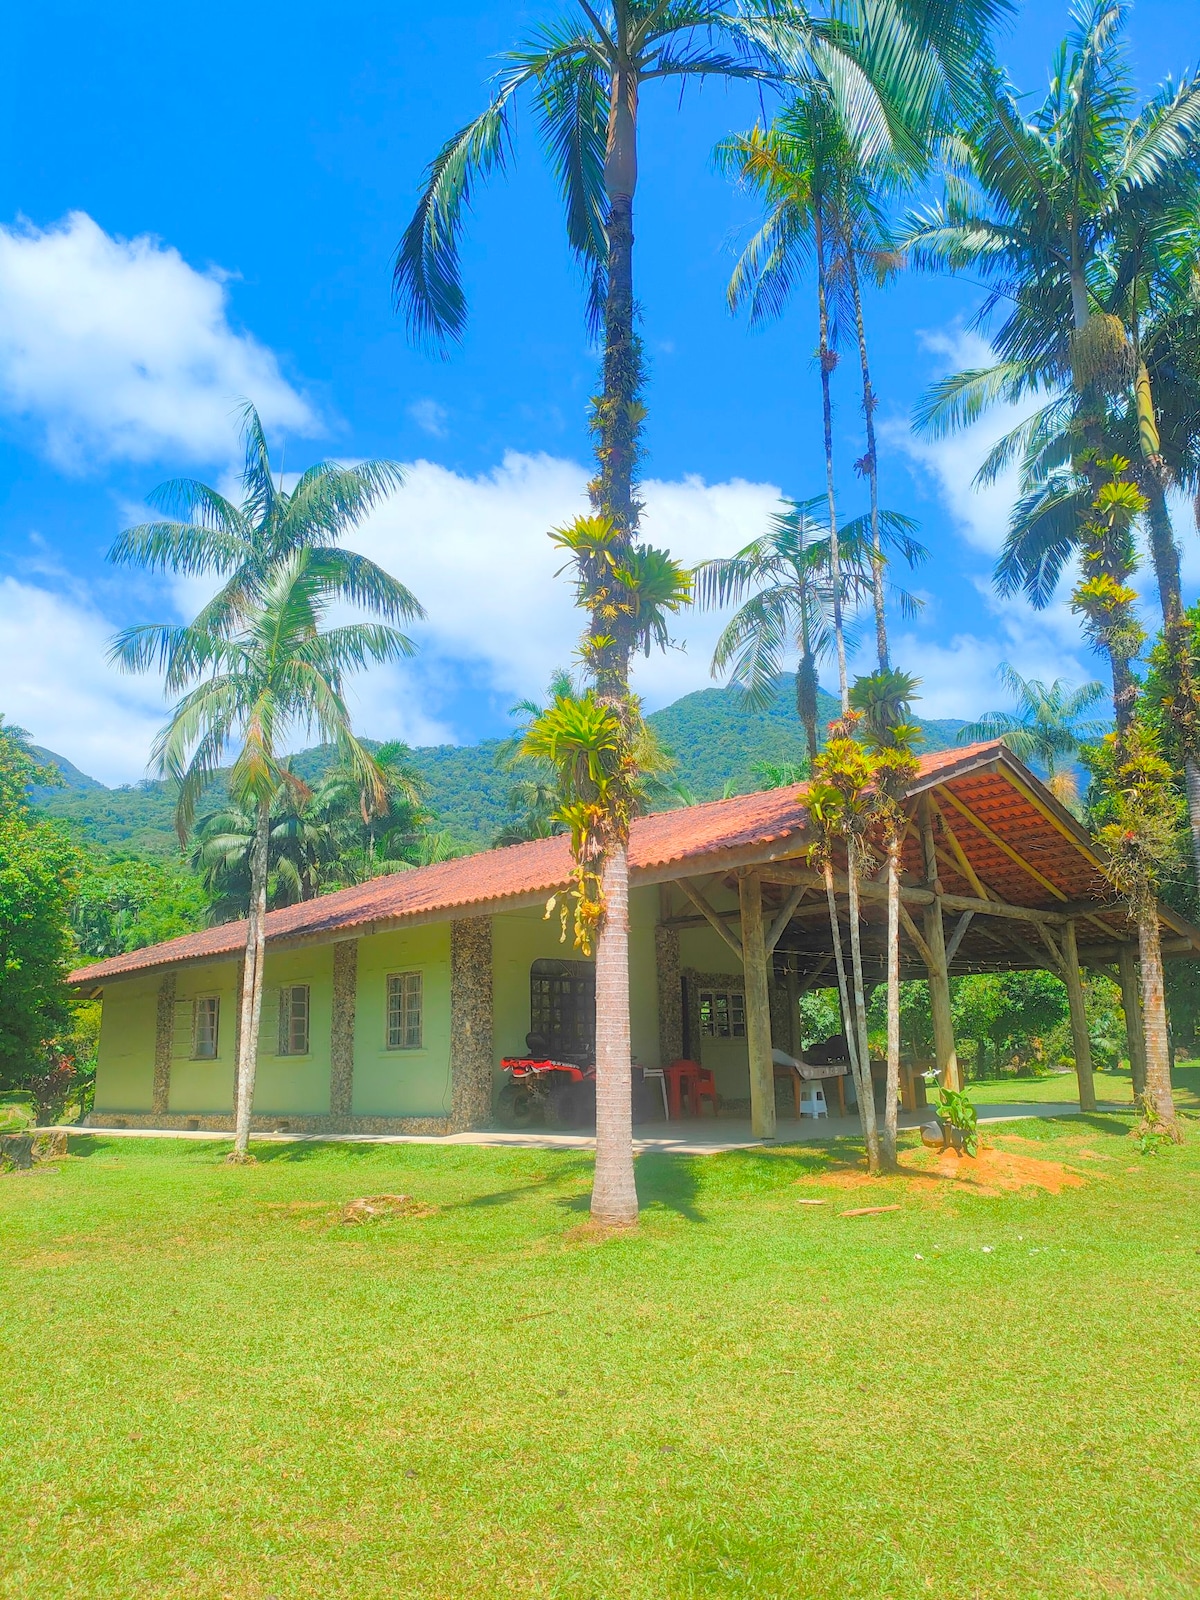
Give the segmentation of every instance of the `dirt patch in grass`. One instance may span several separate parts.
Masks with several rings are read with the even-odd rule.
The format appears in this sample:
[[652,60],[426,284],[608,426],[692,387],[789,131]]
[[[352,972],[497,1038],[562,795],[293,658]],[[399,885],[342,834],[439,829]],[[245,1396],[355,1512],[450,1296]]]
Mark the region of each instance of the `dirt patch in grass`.
[[[994,1195],[1032,1187],[1056,1195],[1067,1189],[1085,1187],[1086,1179],[1061,1162],[981,1145],[977,1157],[958,1156],[952,1151],[937,1153],[922,1149],[904,1151],[900,1156],[901,1177],[918,1180],[932,1192],[935,1185],[949,1184],[969,1188],[976,1193]],[[871,1177],[860,1167],[843,1166],[821,1174],[809,1175],[797,1182],[846,1191],[878,1188],[880,1180]]]
[[1084,1187],[1086,1180],[1060,1162],[1001,1150],[991,1146],[981,1146],[976,1157],[958,1156],[952,1151],[941,1152],[930,1159],[923,1151],[907,1152],[899,1158],[903,1168],[921,1177],[970,1186],[993,1194],[1033,1187],[1057,1195],[1065,1189]]
[[339,1212],[339,1221],[345,1225],[365,1225],[397,1218],[418,1218],[433,1215],[437,1207],[418,1201],[412,1196],[400,1194],[381,1194],[373,1196],[361,1197],[343,1205]]

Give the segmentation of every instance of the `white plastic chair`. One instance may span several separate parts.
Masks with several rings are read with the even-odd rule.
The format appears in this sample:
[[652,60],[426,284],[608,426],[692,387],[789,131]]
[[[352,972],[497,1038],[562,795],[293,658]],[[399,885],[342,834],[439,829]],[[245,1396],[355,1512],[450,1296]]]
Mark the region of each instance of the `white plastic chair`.
[[802,1083],[800,1098],[800,1117],[811,1116],[815,1119],[829,1116],[823,1088],[819,1082]]
[[670,1120],[668,1093],[664,1069],[642,1068],[643,1080],[655,1079],[659,1081],[662,1098],[665,1120]]

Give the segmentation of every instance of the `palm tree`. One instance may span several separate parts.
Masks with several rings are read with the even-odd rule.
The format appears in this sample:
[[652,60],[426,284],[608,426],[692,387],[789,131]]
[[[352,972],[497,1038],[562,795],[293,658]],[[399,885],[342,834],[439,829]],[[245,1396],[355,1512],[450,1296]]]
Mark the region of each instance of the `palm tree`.
[[[805,730],[810,769],[818,751],[818,661],[834,652],[832,545],[827,528],[811,516],[820,501],[805,502],[787,502],[788,510],[772,517],[770,531],[731,557],[707,561],[696,567],[697,604],[703,608],[739,607],[719,637],[712,661],[713,675],[728,670],[730,681],[741,686],[748,704],[758,710],[772,703],[777,679],[792,656],[798,657],[795,686],[797,713]],[[842,526],[838,538],[843,591],[855,599],[874,590],[873,531],[862,517]],[[914,561],[923,552],[915,537],[915,523],[898,513],[877,510],[876,524],[885,540]],[[896,589],[898,601],[907,612],[918,604],[914,597]]]
[[367,557],[341,548],[341,542],[364,517],[404,481],[401,467],[389,461],[370,460],[348,468],[324,461],[308,469],[289,492],[275,480],[262,424],[253,405],[246,402],[241,413],[245,450],[240,506],[195,479],[172,480],[157,487],[148,502],[168,516],[124,530],[108,553],[112,562],[193,577],[220,576],[222,585],[195,620],[195,627],[218,638],[237,632],[259,604],[268,586],[297,550],[308,550],[329,592],[380,617],[384,622],[401,627],[425,615],[412,593]]
[[[1043,503],[1045,543],[1053,549],[1065,520],[1074,526],[1085,569],[1073,601],[1090,640],[1109,658],[1117,745],[1113,771],[1130,768],[1138,685],[1131,665],[1140,643],[1128,579],[1134,567],[1131,526],[1152,504],[1128,475],[1129,459],[1116,454],[1106,437],[1113,397],[1134,389],[1145,458],[1155,457],[1153,402],[1137,342],[1127,326],[1129,285],[1111,271],[1112,258],[1129,249],[1131,228],[1156,235],[1164,218],[1176,216],[1180,197],[1196,194],[1195,166],[1200,143],[1200,73],[1166,87],[1138,110],[1119,46],[1126,10],[1119,0],[1097,0],[1074,13],[1077,25],[1058,53],[1049,95],[1032,117],[1022,116],[1015,92],[998,75],[983,84],[979,114],[956,145],[960,166],[949,174],[945,200],[917,217],[909,231],[909,252],[918,265],[980,273],[991,285],[977,318],[982,323],[1003,303],[1006,316],[991,338],[999,361],[943,380],[926,395],[918,420],[935,432],[970,423],[993,403],[1048,395],[1053,407],[1000,443],[999,458],[1025,452],[1028,477],[1064,469]],[[1144,893],[1137,906],[1149,1080],[1162,1084],[1169,1104],[1158,924]],[[1036,508],[1017,506],[1019,519]]]
[[344,883],[354,883],[424,863],[425,846],[431,835],[432,813],[425,808],[426,783],[411,761],[411,752],[403,741],[388,741],[374,751],[374,763],[382,782],[382,800],[364,786],[360,775],[351,767],[339,762],[329,767],[317,786],[306,811],[314,822],[328,829],[336,845],[336,871]]
[[[883,533],[878,496],[878,455],[874,420],[877,398],[872,384],[862,296],[862,273],[882,282],[898,264],[877,190],[876,173],[837,121],[827,95],[815,89],[778,116],[771,127],[728,138],[717,148],[718,165],[762,197],[767,217],[737,263],[727,292],[732,310],[748,304],[751,325],[780,316],[797,281],[815,261],[828,511],[831,522],[835,516],[831,378],[837,363],[838,326],[845,320],[852,322],[859,358],[866,450],[855,466],[867,477],[870,499],[872,593],[880,670],[886,669],[889,661],[885,605]],[[846,690],[844,648],[838,657],[844,699]]]
[[786,109],[768,130],[759,126],[725,140],[716,153],[719,165],[746,186],[759,190],[767,206],[767,218],[736,264],[727,293],[732,310],[749,302],[751,325],[768,315],[778,315],[801,268],[811,258],[815,265],[819,365],[823,418],[832,628],[842,710],[847,710],[849,686],[843,618],[843,593],[835,485],[831,381],[837,362],[835,326],[831,321],[831,279],[835,270],[847,139],[827,92],[816,85]]
[[[543,146],[564,200],[569,244],[586,277],[589,322],[602,336],[602,385],[590,419],[598,470],[589,490],[595,515],[605,524],[606,554],[581,556],[581,588],[588,592],[592,618],[583,656],[603,702],[619,710],[628,700],[628,666],[638,628],[633,592],[646,576],[634,563],[640,508],[637,485],[644,420],[642,347],[635,326],[633,239],[641,94],[650,84],[720,79],[769,86],[813,75],[826,79],[854,135],[877,147],[912,137],[910,125],[925,115],[997,9],[996,0],[954,0],[936,7],[886,0],[887,23],[872,33],[887,45],[867,50],[864,33],[849,26],[841,13],[827,21],[812,18],[796,0],[614,0],[600,5],[582,0],[508,54],[490,106],[444,145],[428,169],[426,183],[396,256],[394,290],[415,335],[439,344],[461,336],[467,312],[457,250],[474,185],[505,164],[518,99],[531,97]],[[598,1140],[592,1213],[607,1221],[630,1224],[637,1216],[629,1119],[627,1113],[629,1047],[625,844],[619,824],[607,836],[600,890],[607,906],[597,943],[598,1096],[606,1131]],[[631,746],[636,719],[623,710]],[[605,562],[610,582],[598,581]]]
[[239,748],[228,778],[233,803],[254,811],[255,827],[250,862],[250,892],[241,991],[233,1161],[246,1161],[254,1087],[262,993],[272,805],[282,785],[296,782],[280,752],[291,728],[317,729],[323,741],[334,744],[375,810],[386,802],[385,781],[368,750],[354,737],[343,691],[346,675],[373,662],[386,662],[411,653],[412,643],[389,623],[362,623],[324,627],[329,608],[344,598],[344,583],[321,549],[302,545],[255,574],[226,612],[210,604],[190,626],[152,625],[126,631],[114,644],[111,657],[125,670],[163,669],[167,691],[181,696],[153,749],[159,771],[177,782],[176,826],[182,841],[191,829],[198,799],[213,780],[229,747]]
[[1001,738],[1019,759],[1044,773],[1047,785],[1064,806],[1073,807],[1079,799],[1072,765],[1083,743],[1099,740],[1106,730],[1101,722],[1084,720],[1084,714],[1104,698],[1104,685],[1092,680],[1074,689],[1063,679],[1056,679],[1049,685],[1038,679],[1025,679],[1008,663],[1001,663],[996,674],[1014,702],[1012,710],[990,712],[958,732],[960,743]]
[[[329,824],[310,815],[311,790],[289,771],[271,801],[267,853],[268,870],[266,905],[272,910],[316,897],[336,873],[337,843]],[[251,871],[258,819],[253,806],[231,802],[197,819],[190,864],[199,874],[210,897],[209,921],[215,924],[247,917],[252,898]]]
[[[1165,494],[1170,483],[1189,486],[1197,480],[1196,363],[1180,393],[1178,360],[1163,360],[1170,338],[1153,337],[1165,304],[1183,315],[1178,332],[1194,323],[1196,304],[1191,269],[1197,246],[1196,203],[1200,190],[1200,73],[1167,85],[1139,106],[1121,48],[1126,8],[1116,0],[1097,0],[1075,11],[1076,27],[1059,51],[1048,96],[1031,118],[1022,114],[1015,91],[998,76],[985,83],[978,116],[956,146],[960,166],[948,175],[945,200],[915,217],[906,242],[916,265],[978,273],[992,286],[976,318],[981,326],[1003,305],[1005,318],[991,334],[998,361],[948,377],[932,387],[918,411],[918,423],[934,435],[971,422],[993,403],[1048,397],[1041,409],[998,443],[982,469],[985,480],[1023,456],[1023,491],[997,572],[1001,589],[1022,588],[1043,604],[1080,539],[1102,477],[1095,464],[1105,453],[1137,460],[1168,640],[1195,733],[1185,754],[1189,792],[1195,795],[1194,857],[1200,884],[1200,716],[1186,666],[1176,552]],[[1131,705],[1137,691],[1131,674],[1124,674],[1115,691],[1123,708]],[[1172,425],[1160,437],[1159,419],[1165,412]]]
[[[920,680],[909,674],[883,667],[874,674],[859,677],[851,689],[851,706],[860,716],[859,736],[873,755],[874,812],[884,834],[887,874],[886,1068],[884,1123],[880,1142],[881,1164],[890,1170],[897,1166],[901,1007],[899,953],[900,896],[900,857],[908,820],[901,801],[918,765],[912,752],[922,736],[919,727],[908,719]],[[860,1032],[865,1039],[865,1013]]]

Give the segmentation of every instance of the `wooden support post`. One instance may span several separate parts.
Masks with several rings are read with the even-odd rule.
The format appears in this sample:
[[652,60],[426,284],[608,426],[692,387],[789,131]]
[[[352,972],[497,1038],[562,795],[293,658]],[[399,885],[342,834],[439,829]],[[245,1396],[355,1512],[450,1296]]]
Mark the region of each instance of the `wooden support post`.
[[1146,1065],[1145,1038],[1138,970],[1138,958],[1136,946],[1122,942],[1118,952],[1118,970],[1125,1021],[1132,1082],[1135,1095],[1144,1095],[1146,1087]]
[[948,975],[948,963],[937,866],[937,854],[930,806],[926,797],[921,798],[920,821],[927,886],[935,891],[935,899],[924,911],[924,940],[930,991],[935,1055],[942,1088],[958,1091],[963,1086],[956,1052]]
[[798,975],[789,961],[785,971],[785,981],[788,1016],[788,1030],[786,1038],[788,1052],[798,1059],[801,1051],[801,1033],[798,1009],[800,994]]
[[942,1086],[947,1089],[960,1090],[962,1085],[954,1035],[943,920],[940,905],[936,903],[927,909],[924,916],[925,940],[933,957],[933,963],[928,968],[936,1062]]
[[746,1000],[746,1031],[748,1047],[752,1128],[756,1137],[766,1140],[775,1138],[776,1124],[766,946],[763,919],[761,884],[756,874],[750,871],[740,881],[741,942]]
[[1073,919],[1066,922],[1063,937],[1064,979],[1068,995],[1072,1036],[1081,1111],[1095,1111],[1096,1105],[1092,1069],[1091,1048],[1087,1022],[1085,995],[1081,976],[1075,923]]

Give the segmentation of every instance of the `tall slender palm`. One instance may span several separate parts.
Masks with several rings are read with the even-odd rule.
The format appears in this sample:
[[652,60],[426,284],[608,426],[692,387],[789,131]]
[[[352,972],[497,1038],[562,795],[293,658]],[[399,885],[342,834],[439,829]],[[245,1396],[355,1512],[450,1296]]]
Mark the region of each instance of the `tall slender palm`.
[[[889,666],[884,580],[884,536],[878,497],[878,455],[874,419],[877,400],[872,383],[862,295],[863,273],[882,281],[894,268],[896,259],[871,167],[839,122],[828,95],[815,88],[780,114],[768,130],[758,127],[723,141],[716,154],[721,167],[761,196],[767,213],[763,224],[740,257],[727,292],[733,310],[747,304],[752,324],[781,315],[792,290],[811,265],[815,265],[828,513],[831,521],[836,514],[831,387],[841,323],[850,321],[858,349],[866,448],[856,465],[868,480],[872,547],[871,570],[879,669]],[[839,650],[839,675],[845,700],[845,648]]]
[[733,310],[748,302],[751,322],[779,313],[801,268],[811,259],[815,268],[819,367],[822,403],[832,627],[842,711],[848,708],[849,683],[843,611],[844,605],[836,496],[831,380],[838,361],[831,289],[836,262],[847,139],[829,95],[817,84],[788,107],[767,130],[758,125],[745,134],[731,136],[717,148],[719,166],[762,194],[767,207],[767,218],[739,259],[727,292]]
[[260,602],[270,583],[298,549],[310,550],[323,582],[346,601],[369,610],[386,622],[402,627],[425,614],[410,591],[370,559],[341,547],[341,542],[371,510],[404,482],[401,467],[387,460],[368,460],[349,468],[323,461],[305,471],[290,491],[276,483],[262,424],[252,403],[241,410],[245,452],[240,506],[195,479],[172,480],[159,486],[149,498],[150,504],[168,515],[123,531],[108,553],[112,562],[193,577],[220,577],[221,587],[195,619],[195,627],[218,638],[237,630]]
[[1106,730],[1102,723],[1084,717],[1104,696],[1104,686],[1094,680],[1074,688],[1061,678],[1047,685],[1043,680],[1023,678],[1007,661],[999,665],[996,675],[1013,700],[1012,710],[990,712],[958,732],[960,743],[1002,738],[1018,758],[1043,772],[1049,788],[1064,805],[1073,805],[1079,800],[1072,766],[1083,743],[1099,740]]
[[[793,656],[797,658],[795,689],[797,713],[805,731],[810,769],[818,750],[818,661],[835,652],[831,543],[827,528],[811,515],[819,501],[788,502],[788,510],[771,518],[771,530],[731,557],[704,562],[696,569],[698,606],[715,610],[736,604],[738,608],[718,639],[712,664],[714,674],[728,670],[731,682],[740,685],[750,705],[761,708],[773,699],[777,679]],[[863,518],[844,525],[839,533],[839,557],[844,589],[853,600],[874,589],[874,532]],[[883,510],[875,520],[887,539],[906,552],[918,552],[914,524],[903,515]],[[901,591],[901,605],[911,607],[916,601]]]
[[[506,64],[489,107],[444,145],[428,169],[426,185],[396,254],[395,293],[415,335],[438,342],[460,337],[467,313],[457,249],[474,184],[505,164],[517,100],[531,97],[545,151],[562,193],[570,247],[586,274],[589,322],[603,331],[602,388],[591,418],[598,469],[590,489],[594,511],[605,521],[612,569],[628,568],[639,526],[637,482],[643,420],[641,343],[636,331],[633,277],[633,213],[638,175],[639,112],[642,89],[660,81],[717,78],[767,84],[787,74],[787,58],[808,43],[818,51],[837,50],[799,14],[786,24],[772,20],[773,6],[745,7],[708,0],[618,0],[597,9],[583,0],[502,58]],[[592,1206],[597,1218],[619,1224],[637,1220],[629,1096],[628,936],[625,847],[618,833],[607,847],[601,886],[607,911],[597,938],[597,1152]],[[587,662],[603,701],[615,708],[626,700],[634,623],[609,587],[593,611]]]
[[[630,571],[640,509],[637,485],[644,417],[642,351],[635,324],[633,241],[641,93],[649,84],[719,79],[767,86],[804,75],[824,78],[857,137],[880,148],[908,140],[1001,5],[995,0],[885,0],[873,31],[850,25],[839,8],[833,20],[814,19],[798,0],[580,0],[504,57],[505,67],[489,107],[446,143],[430,165],[424,190],[397,252],[394,290],[415,334],[439,343],[460,336],[467,311],[457,251],[474,184],[505,164],[516,105],[523,95],[531,99],[541,139],[564,200],[569,243],[587,278],[589,319],[603,334],[602,384],[591,422],[598,470],[590,488],[593,509],[607,524],[612,572]],[[598,1124],[593,1210],[597,1217],[628,1224],[637,1218],[628,1099],[629,1043],[625,844],[617,827],[606,850],[602,887],[607,907],[597,946]],[[616,577],[611,585],[584,584],[597,599],[585,648],[587,664],[603,701],[616,709],[625,703],[636,619]],[[880,44],[865,51],[867,33]]]
[[[874,674],[859,677],[851,689],[852,708],[861,718],[859,734],[874,756],[872,776],[875,818],[883,833],[887,876],[886,1067],[883,1128],[880,1143],[881,1165],[892,1170],[897,1164],[900,1063],[900,1017],[901,1007],[899,948],[901,851],[909,820],[902,803],[917,766],[912,750],[921,738],[920,728],[910,720],[912,703],[921,681],[910,674],[884,667]],[[865,1037],[865,1013],[859,1035]]]
[[253,1099],[262,998],[271,806],[281,786],[293,780],[281,751],[290,728],[316,729],[323,741],[334,744],[375,808],[386,803],[385,783],[375,761],[354,736],[343,690],[347,674],[371,663],[387,662],[412,652],[412,642],[387,622],[324,626],[330,607],[343,600],[344,586],[320,549],[300,546],[256,576],[236,600],[236,619],[209,605],[190,626],[152,625],[127,631],[113,646],[112,657],[126,670],[163,669],[167,691],[181,696],[153,749],[160,772],[179,783],[175,822],[182,839],[190,831],[199,797],[214,778],[228,749],[239,747],[228,780],[233,802],[255,813],[238,1041],[234,1160],[246,1160]]
[[[1154,421],[1137,344],[1109,296],[1116,285],[1110,261],[1128,243],[1131,225],[1157,229],[1161,218],[1174,215],[1181,195],[1193,194],[1200,141],[1200,74],[1167,86],[1138,109],[1119,44],[1127,9],[1121,0],[1097,0],[1074,10],[1075,28],[1059,50],[1049,94],[1031,118],[1022,116],[1015,92],[998,76],[984,85],[978,116],[955,146],[961,165],[948,174],[945,200],[916,217],[907,238],[912,260],[930,267],[979,272],[992,284],[978,315],[982,323],[1002,304],[1004,319],[991,336],[999,361],[943,380],[926,396],[919,419],[935,432],[971,422],[993,403],[1066,393],[1052,425],[1069,424],[1069,481],[1053,510],[1074,521],[1086,575],[1074,596],[1089,636],[1111,663],[1119,770],[1125,768],[1137,697],[1129,640],[1135,631],[1127,579],[1135,564],[1128,538],[1134,497],[1143,513],[1151,502],[1116,468],[1106,435],[1112,394],[1139,388],[1139,420]],[[1138,917],[1149,1078],[1168,1084],[1157,921],[1144,898]],[[1011,452],[1044,447],[1046,466],[1067,465],[1050,437],[1044,414],[1002,444]]]

